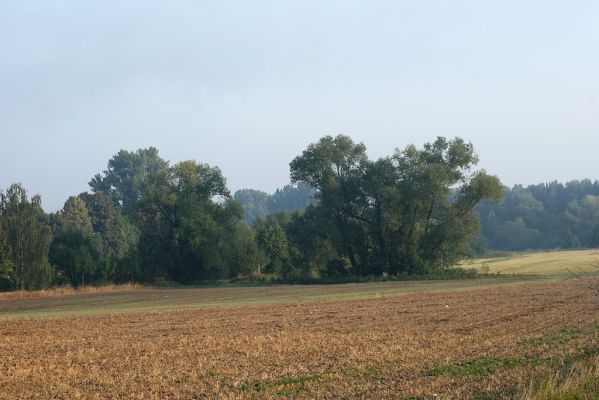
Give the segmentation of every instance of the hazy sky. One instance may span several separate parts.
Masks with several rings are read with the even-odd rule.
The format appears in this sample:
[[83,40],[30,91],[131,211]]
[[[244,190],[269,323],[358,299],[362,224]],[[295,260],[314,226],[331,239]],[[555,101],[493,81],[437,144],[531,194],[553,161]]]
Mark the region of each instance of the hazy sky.
[[164,158],[174,162],[191,159],[221,167],[231,190],[247,187],[270,191],[289,182],[288,163],[310,143],[327,134],[343,133],[367,145],[371,158],[391,154],[395,148],[432,141],[437,136],[460,136],[472,142],[480,157],[480,165],[509,185],[584,178],[599,179],[599,0],[527,1],[398,1],[306,1],[270,1],[28,0],[1,0],[0,5],[0,190],[21,181],[32,194],[39,193],[48,211],[59,209],[68,195],[87,190],[90,177],[106,168],[107,160],[119,150],[156,146]]

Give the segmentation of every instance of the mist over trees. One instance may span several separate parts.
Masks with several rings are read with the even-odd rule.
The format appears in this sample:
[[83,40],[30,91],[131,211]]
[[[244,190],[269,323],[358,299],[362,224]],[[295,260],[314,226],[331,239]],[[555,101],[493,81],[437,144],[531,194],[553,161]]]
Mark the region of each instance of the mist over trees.
[[477,250],[481,251],[485,249],[507,250],[592,248],[599,247],[599,182],[588,180],[568,182],[564,184],[556,182],[526,186],[517,185],[510,189],[504,187],[504,198],[500,203],[481,202],[477,207],[481,222],[481,234],[477,240],[478,245]]
[[233,199],[243,205],[244,209],[244,217],[247,222],[252,224],[258,219],[263,219],[269,215],[284,212],[293,212],[304,208],[312,202],[313,198],[316,193],[316,189],[306,183],[300,182],[294,185],[286,185],[282,189],[278,189],[272,195],[265,192],[252,189],[241,189],[234,193]]
[[542,248],[569,248],[599,246],[599,183],[587,181],[503,188],[498,178],[474,167],[479,162],[472,145],[459,138],[449,140],[441,137],[421,148],[412,145],[377,160],[367,158],[365,145],[343,135],[327,136],[310,145],[289,163],[291,183],[272,194],[246,188],[231,195],[219,167],[188,160],[173,164],[161,158],[157,149],[121,150],[108,161],[107,168],[89,181],[91,191],[69,197],[60,211],[46,215],[39,196],[30,197],[19,183],[0,193],[0,290],[36,289],[63,284],[77,285],[128,282],[175,282],[186,284],[217,280],[274,278],[279,280],[334,279],[367,276],[393,276],[439,274],[449,270],[463,258],[492,249],[515,250]]

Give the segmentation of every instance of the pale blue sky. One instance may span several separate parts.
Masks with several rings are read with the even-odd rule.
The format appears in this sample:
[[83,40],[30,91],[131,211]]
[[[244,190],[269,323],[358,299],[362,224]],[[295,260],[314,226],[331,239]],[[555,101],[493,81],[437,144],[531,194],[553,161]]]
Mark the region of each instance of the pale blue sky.
[[343,133],[366,144],[372,157],[391,154],[394,148],[433,140],[437,136],[460,136],[474,143],[483,167],[509,185],[599,177],[599,1],[373,1],[274,1],[24,0],[1,0],[0,7],[0,189],[20,181],[33,193],[40,193],[47,211],[60,208],[67,196],[86,190],[90,177],[104,169],[109,158],[121,148],[131,150],[152,145],[158,147],[163,157],[174,162],[190,158],[220,166],[232,190],[247,187],[269,191],[288,183],[288,163],[309,144],[325,134]]

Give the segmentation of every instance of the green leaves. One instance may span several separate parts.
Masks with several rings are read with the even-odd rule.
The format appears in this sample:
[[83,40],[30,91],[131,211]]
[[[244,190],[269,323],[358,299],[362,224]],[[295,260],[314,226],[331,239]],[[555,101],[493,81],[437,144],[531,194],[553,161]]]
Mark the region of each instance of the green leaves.
[[265,222],[260,222],[256,227],[256,240],[258,247],[268,259],[265,270],[265,272],[280,272],[282,265],[289,257],[287,239],[284,231],[275,221],[269,221]]
[[334,138],[331,136],[324,136],[317,144],[310,144],[304,152],[290,163],[291,179],[292,182],[304,182],[319,190],[329,186],[334,186],[341,180],[349,178],[352,173],[359,169],[367,162],[366,147],[362,144],[356,144],[347,136],[339,135]]
[[[499,199],[503,192],[498,178],[472,169],[478,160],[472,145],[459,138],[449,140],[441,137],[421,148],[411,145],[389,157],[369,161],[364,144],[354,142],[347,135],[326,136],[310,145],[290,163],[291,184],[271,195],[253,190],[238,191],[234,198],[244,203],[247,221],[255,224],[254,228],[240,220],[244,212],[240,202],[232,200],[225,180],[219,168],[189,160],[172,165],[161,158],[153,147],[132,152],[121,150],[109,160],[107,169],[89,181],[92,192],[68,198],[61,212],[51,216],[55,235],[49,254],[61,280],[76,284],[116,281],[164,279],[187,283],[260,273],[262,268],[281,277],[325,274],[331,276],[424,273],[449,267],[465,254],[478,228],[478,218],[472,209],[483,199]],[[0,200],[0,284],[23,288],[43,287],[51,282],[53,272],[48,263],[48,253],[52,236],[46,215],[41,208],[41,199],[35,195],[30,201],[21,185],[13,185]],[[570,206],[572,219],[595,211],[597,201],[590,199]]]
[[135,152],[121,150],[109,160],[107,169],[101,174],[96,174],[89,184],[93,192],[100,192],[109,196],[114,202],[122,207],[126,214],[130,214],[134,211],[138,201],[142,198],[147,180],[149,176],[156,174],[168,167],[168,162],[159,157],[157,148],[152,147],[145,149],[140,149]]
[[333,223],[321,226],[324,237],[333,239],[338,256],[350,259],[354,274],[407,273],[424,273],[429,269],[448,267],[465,254],[478,227],[472,208],[483,199],[497,199],[503,194],[497,177],[487,175],[484,171],[470,172],[478,160],[472,145],[459,138],[450,140],[440,137],[434,142],[425,144],[421,150],[411,144],[402,151],[397,150],[392,157],[369,161],[363,144],[354,144],[349,137],[340,135],[335,138],[328,136],[311,145],[290,164],[292,181],[304,181],[318,189],[315,206],[331,217]]
[[8,290],[13,288],[14,280],[14,273],[13,266],[8,256],[8,249],[5,238],[5,234],[1,228],[0,231],[0,291],[4,290]]
[[80,230],[70,229],[63,232],[58,233],[52,243],[49,256],[51,263],[56,266],[59,281],[67,282],[75,286],[92,283],[96,280],[101,263],[101,249],[100,244],[97,238]]
[[56,231],[61,232],[65,232],[71,230],[77,231],[90,236],[93,232],[92,223],[89,212],[83,200],[78,197],[72,196],[67,199],[62,210],[56,215],[57,226]]
[[11,274],[11,281],[16,289],[36,289],[48,287],[53,279],[53,272],[48,262],[48,255],[52,234],[46,215],[41,207],[41,200],[38,195],[29,200],[25,189],[19,184],[13,184],[5,194],[0,196],[0,229],[4,244],[4,271]]
[[235,229],[235,225],[243,212],[237,203],[230,201],[230,194],[226,186],[226,181],[218,168],[192,161],[184,161],[147,177],[145,191],[138,204],[136,220],[141,233],[140,241],[146,278],[160,277],[181,282],[196,282],[207,279],[222,278],[228,274],[227,249],[234,236],[227,234]]

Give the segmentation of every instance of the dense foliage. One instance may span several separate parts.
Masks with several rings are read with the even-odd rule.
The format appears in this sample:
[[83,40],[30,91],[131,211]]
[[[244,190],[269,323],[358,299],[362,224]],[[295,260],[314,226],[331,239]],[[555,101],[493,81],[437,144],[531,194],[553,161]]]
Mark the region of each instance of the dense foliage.
[[476,207],[480,215],[482,230],[475,247],[479,252],[486,248],[504,250],[548,249],[561,248],[590,248],[599,247],[599,182],[587,180],[569,182],[565,184],[555,182],[524,187],[518,184],[511,189],[504,188],[504,200],[498,203],[482,202]]
[[[439,273],[448,270],[466,255],[487,249],[514,249],[599,246],[599,183],[587,181],[503,189],[497,178],[474,168],[478,160],[471,145],[458,138],[451,140],[440,138],[419,148],[412,145],[381,159],[369,160],[365,146],[343,135],[325,137],[309,146],[290,163],[291,184],[271,194],[245,188],[231,196],[220,169],[191,160],[170,164],[153,148],[119,152],[109,160],[107,169],[90,180],[91,192],[69,197],[60,211],[48,215],[42,210],[40,196],[29,198],[24,188],[16,183],[0,196],[0,290],[44,288],[54,284],[78,285],[138,281],[142,282],[173,281],[187,284],[219,279],[267,277],[288,280]],[[479,212],[483,224],[479,234]]]
[[24,188],[18,184],[13,184],[5,194],[0,193],[0,287],[7,288],[15,288],[23,290],[36,289],[46,287],[52,282],[52,270],[47,257],[52,238],[52,234],[48,221],[48,217],[41,207],[41,200],[39,196],[34,196],[30,201]]
[[[502,193],[499,179],[482,171],[470,171],[477,160],[472,145],[464,143],[461,139],[447,140],[442,137],[418,150],[415,146],[409,146],[403,151],[397,150],[392,156],[373,161],[367,159],[365,145],[353,143],[349,137],[340,135],[334,138],[329,136],[310,146],[290,164],[292,181],[306,182],[318,190],[316,205],[307,208],[306,215],[297,218],[316,219],[317,224],[309,221],[306,226],[314,230],[314,234],[330,243],[331,252],[328,257],[338,272],[356,275],[414,273],[428,273],[436,269],[449,268],[468,253],[470,240],[478,231],[478,219],[472,208],[482,199],[498,199]],[[300,253],[310,254],[307,248]]]

